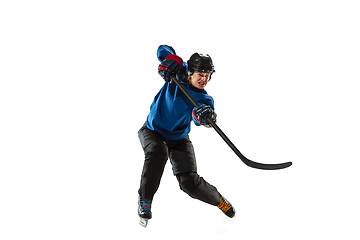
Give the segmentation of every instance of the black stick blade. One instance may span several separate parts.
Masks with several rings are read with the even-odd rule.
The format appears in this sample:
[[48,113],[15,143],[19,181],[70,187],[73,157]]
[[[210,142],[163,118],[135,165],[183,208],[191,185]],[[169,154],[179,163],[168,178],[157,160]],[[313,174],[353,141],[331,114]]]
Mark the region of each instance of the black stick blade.
[[258,169],[267,170],[277,170],[286,168],[291,166],[292,164],[292,162],[288,162],[275,164],[267,164],[255,162],[248,159],[241,159],[247,166]]
[[274,170],[283,169],[291,166],[293,162],[289,162],[274,164],[267,164],[255,162],[251,160],[250,160],[243,155],[231,141],[223,132],[217,125],[217,124],[210,119],[208,119],[211,125],[214,129],[223,139],[228,145],[235,153],[247,166],[258,169],[267,170]]

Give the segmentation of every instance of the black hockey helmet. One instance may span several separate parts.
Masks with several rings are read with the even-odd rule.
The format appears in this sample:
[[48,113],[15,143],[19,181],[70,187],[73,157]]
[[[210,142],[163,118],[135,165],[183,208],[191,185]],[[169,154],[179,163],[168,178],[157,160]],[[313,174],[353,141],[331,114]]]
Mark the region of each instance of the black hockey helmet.
[[188,66],[188,74],[191,75],[196,71],[201,72],[213,74],[211,73],[215,72],[214,67],[212,60],[210,56],[206,54],[206,55],[201,54],[197,53],[194,53],[187,62]]

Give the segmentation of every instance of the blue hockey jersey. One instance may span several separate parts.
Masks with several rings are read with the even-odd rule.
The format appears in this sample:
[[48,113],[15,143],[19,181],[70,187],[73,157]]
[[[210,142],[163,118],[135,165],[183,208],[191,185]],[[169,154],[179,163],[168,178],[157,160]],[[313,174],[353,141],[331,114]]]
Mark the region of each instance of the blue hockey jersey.
[[[192,104],[183,94],[174,83],[165,82],[164,85],[155,97],[153,102],[151,105],[149,114],[146,123],[148,128],[161,134],[165,138],[171,140],[176,140],[181,139],[187,136],[191,129],[191,123],[193,120],[196,125],[200,125],[192,118],[192,112],[195,108]],[[191,87],[188,85],[184,85],[186,89],[199,104],[201,105],[205,104],[211,106],[214,110],[214,102],[212,97],[208,95],[204,89],[198,89]],[[160,45],[158,49],[157,55],[160,62],[164,60],[168,54],[176,54],[174,49],[172,47],[165,45]],[[187,74],[187,65],[185,61],[180,71],[180,75],[177,79],[185,78]]]

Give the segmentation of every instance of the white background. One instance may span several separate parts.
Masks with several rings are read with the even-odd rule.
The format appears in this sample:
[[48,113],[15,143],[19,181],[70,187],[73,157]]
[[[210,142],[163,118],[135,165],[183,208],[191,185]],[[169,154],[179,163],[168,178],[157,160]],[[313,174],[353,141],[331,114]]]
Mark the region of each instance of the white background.
[[[230,239],[360,239],[358,226],[360,213],[358,189],[360,119],[359,112],[360,16],[357,1],[306,1],[195,1],[14,1],[1,1],[0,8],[0,211],[0,239]],[[157,72],[156,50],[159,44],[170,44],[185,61],[195,52],[208,53],[213,59],[216,71],[206,90],[214,97],[219,125],[245,156],[255,161],[269,163],[292,161],[293,167],[278,171],[265,171],[252,169],[244,165],[213,130],[193,126],[191,136],[197,155],[199,174],[215,186],[237,209],[236,217],[230,220],[216,208],[189,197],[180,190],[168,163],[153,204],[153,218],[145,230],[137,222],[137,193],[144,156],[136,134],[148,114],[151,102],[163,83]]]

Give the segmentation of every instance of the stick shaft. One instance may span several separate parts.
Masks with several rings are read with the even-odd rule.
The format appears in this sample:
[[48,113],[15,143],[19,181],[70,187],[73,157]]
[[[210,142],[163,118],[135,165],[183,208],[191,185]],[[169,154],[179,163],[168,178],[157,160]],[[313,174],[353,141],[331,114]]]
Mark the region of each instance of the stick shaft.
[[[259,169],[268,170],[274,170],[286,168],[292,165],[292,162],[288,162],[275,164],[267,164],[255,162],[245,157],[237,148],[225,134],[210,117],[206,119],[215,130],[222,138],[234,152],[247,166]],[[200,107],[200,106],[197,102],[190,94],[180,82],[174,77],[173,76],[172,80],[178,87],[182,92],[191,102],[196,108]]]

